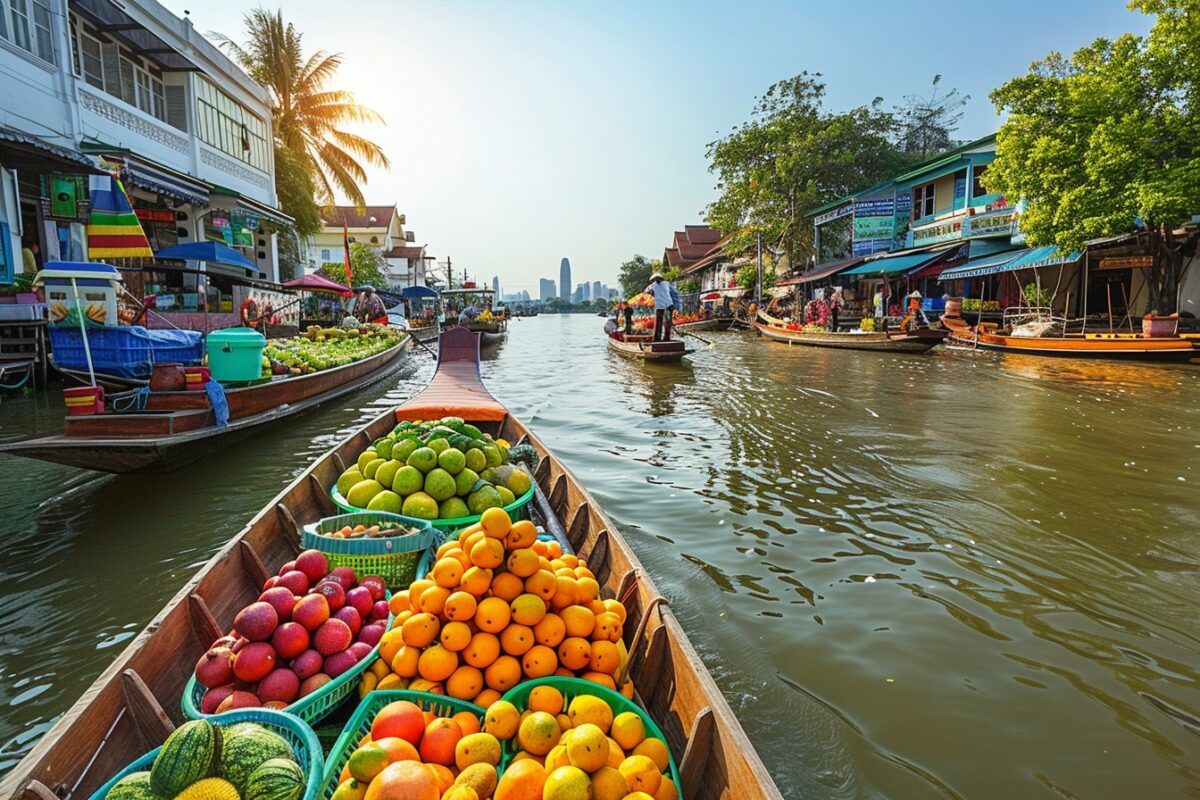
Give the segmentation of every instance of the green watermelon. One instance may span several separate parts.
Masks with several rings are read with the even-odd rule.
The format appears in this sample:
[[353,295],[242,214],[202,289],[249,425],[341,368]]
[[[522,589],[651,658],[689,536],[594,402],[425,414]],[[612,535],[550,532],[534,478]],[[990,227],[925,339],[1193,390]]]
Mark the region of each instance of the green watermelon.
[[206,720],[194,720],[185,723],[176,729],[166,740],[151,769],[150,785],[155,793],[164,797],[173,798],[192,784],[212,774],[213,769],[220,746],[218,730]]
[[294,759],[292,748],[283,737],[261,726],[251,723],[245,723],[230,727],[222,732],[222,745],[217,767],[217,773],[233,784],[241,794],[245,794],[247,782],[254,771],[268,760],[280,758]]
[[251,774],[243,795],[244,800],[299,800],[305,792],[305,776],[298,764],[293,760],[282,758],[270,759],[260,766]]
[[151,775],[150,771],[138,771],[130,774],[119,780],[105,795],[105,800],[160,800],[151,788],[150,779]]

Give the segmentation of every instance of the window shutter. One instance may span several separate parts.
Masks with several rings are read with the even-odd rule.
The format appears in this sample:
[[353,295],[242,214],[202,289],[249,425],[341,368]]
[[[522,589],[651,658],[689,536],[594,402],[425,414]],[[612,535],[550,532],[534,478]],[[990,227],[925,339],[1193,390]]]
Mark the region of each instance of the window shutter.
[[126,102],[136,106],[136,93],[134,83],[134,66],[126,59],[120,59],[119,68],[120,66],[120,92],[119,96]]
[[121,77],[119,49],[117,45],[104,42],[101,46],[101,56],[105,88],[107,92],[116,96],[120,96]]
[[166,105],[166,121],[171,125],[182,131],[187,131],[187,105],[186,90],[185,86],[165,85],[164,90]]

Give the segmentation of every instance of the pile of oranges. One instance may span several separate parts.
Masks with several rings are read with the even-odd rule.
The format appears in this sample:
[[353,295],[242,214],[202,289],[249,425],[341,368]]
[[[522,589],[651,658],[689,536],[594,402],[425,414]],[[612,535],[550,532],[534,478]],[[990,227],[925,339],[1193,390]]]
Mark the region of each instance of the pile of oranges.
[[600,598],[600,585],[583,560],[562,550],[558,543],[539,541],[534,523],[524,520],[513,522],[501,508],[491,508],[474,524],[440,547],[431,573],[390,597],[393,625],[381,638],[380,659],[364,674],[360,694],[376,689],[406,689],[443,694],[487,707],[521,681],[555,675],[581,677],[632,697],[632,685],[622,675],[626,654],[621,639],[627,611],[618,600]]

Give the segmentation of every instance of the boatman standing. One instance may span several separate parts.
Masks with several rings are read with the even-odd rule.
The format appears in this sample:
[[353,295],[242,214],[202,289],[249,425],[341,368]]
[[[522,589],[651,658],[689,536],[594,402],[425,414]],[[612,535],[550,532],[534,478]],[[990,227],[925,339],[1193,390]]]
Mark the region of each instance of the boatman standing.
[[651,277],[651,281],[644,291],[651,295],[654,301],[655,313],[655,321],[653,342],[668,341],[670,333],[669,322],[673,313],[674,303],[670,283],[665,280],[661,274],[655,272]]

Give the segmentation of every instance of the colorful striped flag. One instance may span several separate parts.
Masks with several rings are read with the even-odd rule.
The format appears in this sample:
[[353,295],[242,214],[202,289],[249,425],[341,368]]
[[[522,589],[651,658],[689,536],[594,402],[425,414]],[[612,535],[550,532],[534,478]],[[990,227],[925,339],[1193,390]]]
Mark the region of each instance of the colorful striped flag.
[[87,227],[89,259],[144,257],[153,257],[152,249],[136,215],[123,185],[114,174],[89,176],[90,217]]

